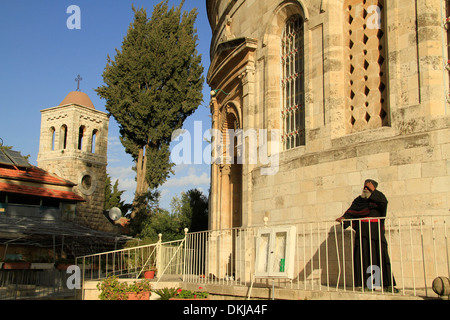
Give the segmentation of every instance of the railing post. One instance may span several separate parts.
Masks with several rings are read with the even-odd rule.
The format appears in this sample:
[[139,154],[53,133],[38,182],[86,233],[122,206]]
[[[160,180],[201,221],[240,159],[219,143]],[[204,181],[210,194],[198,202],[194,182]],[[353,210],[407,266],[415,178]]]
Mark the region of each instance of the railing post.
[[425,290],[425,294],[428,298],[427,284],[426,273],[426,266],[424,249],[424,243],[423,226],[424,222],[423,219],[421,219],[420,226],[421,245],[422,253],[422,257],[423,273]]
[[82,300],[86,299],[85,298],[85,261],[86,257],[84,255],[83,257],[82,274]]
[[159,239],[157,244],[156,259],[156,267],[159,273],[160,272],[162,271],[161,251],[162,243],[162,235],[160,232],[158,235]]
[[183,282],[185,282],[186,271],[187,259],[187,238],[188,228],[185,228],[184,230],[185,234],[184,241],[184,250],[183,267],[183,272],[182,279],[183,277]]
[[446,250],[447,264],[448,277],[450,278],[450,266],[449,249],[448,244],[447,227],[447,217],[444,217],[444,221],[443,226],[444,224],[444,230],[445,246]]

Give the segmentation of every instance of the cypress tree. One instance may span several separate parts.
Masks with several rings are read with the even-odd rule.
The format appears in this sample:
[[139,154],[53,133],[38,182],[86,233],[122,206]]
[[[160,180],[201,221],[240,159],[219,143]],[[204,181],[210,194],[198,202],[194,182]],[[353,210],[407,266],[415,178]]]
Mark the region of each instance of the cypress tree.
[[155,6],[150,20],[144,8],[137,10],[133,5],[134,19],[122,44],[121,50],[117,49],[115,59],[107,58],[107,64],[103,74],[104,85],[96,89],[99,96],[106,100],[106,109],[115,118],[119,125],[122,143],[135,162],[137,184],[133,206],[132,219],[139,210],[139,199],[164,183],[172,171],[174,164],[170,162],[170,144],[173,131],[181,128],[186,118],[195,111],[202,101],[203,75],[203,68],[201,64],[201,56],[196,49],[198,37],[194,25],[197,15],[196,8],[189,12],[182,11],[183,0],[178,7],[169,9],[167,0]]

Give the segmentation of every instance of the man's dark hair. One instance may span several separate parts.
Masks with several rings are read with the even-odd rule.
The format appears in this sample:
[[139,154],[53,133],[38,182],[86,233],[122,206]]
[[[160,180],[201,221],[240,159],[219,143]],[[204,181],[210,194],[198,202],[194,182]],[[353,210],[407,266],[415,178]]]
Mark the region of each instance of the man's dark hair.
[[378,186],[378,182],[375,182],[377,181],[370,179],[368,179],[364,182],[366,183],[370,183],[368,182],[372,183],[375,188],[375,190]]

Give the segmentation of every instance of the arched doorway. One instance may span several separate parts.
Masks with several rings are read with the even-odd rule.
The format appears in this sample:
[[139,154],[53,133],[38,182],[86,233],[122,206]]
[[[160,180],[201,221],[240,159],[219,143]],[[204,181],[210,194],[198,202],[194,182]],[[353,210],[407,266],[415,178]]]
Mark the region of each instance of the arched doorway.
[[240,126],[239,116],[237,112],[237,108],[233,105],[228,105],[222,126],[222,135],[223,151],[222,162],[220,167],[221,177],[221,211],[221,228],[224,229],[238,227],[242,227],[242,161],[238,160],[238,152],[242,152],[238,143],[238,133]]

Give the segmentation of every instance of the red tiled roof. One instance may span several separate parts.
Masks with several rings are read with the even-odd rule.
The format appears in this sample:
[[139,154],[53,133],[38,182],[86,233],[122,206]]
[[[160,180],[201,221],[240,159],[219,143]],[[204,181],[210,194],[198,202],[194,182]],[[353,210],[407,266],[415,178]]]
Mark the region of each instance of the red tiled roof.
[[66,191],[44,188],[31,186],[27,186],[7,183],[0,183],[0,192],[5,192],[36,196],[53,198],[67,200],[71,201],[84,202],[85,200],[72,191]]
[[75,185],[74,183],[67,180],[63,179],[44,170],[34,166],[26,170],[22,169],[18,169],[9,167],[0,167],[0,178],[3,178],[16,180],[42,183],[56,185],[69,186],[71,187]]

